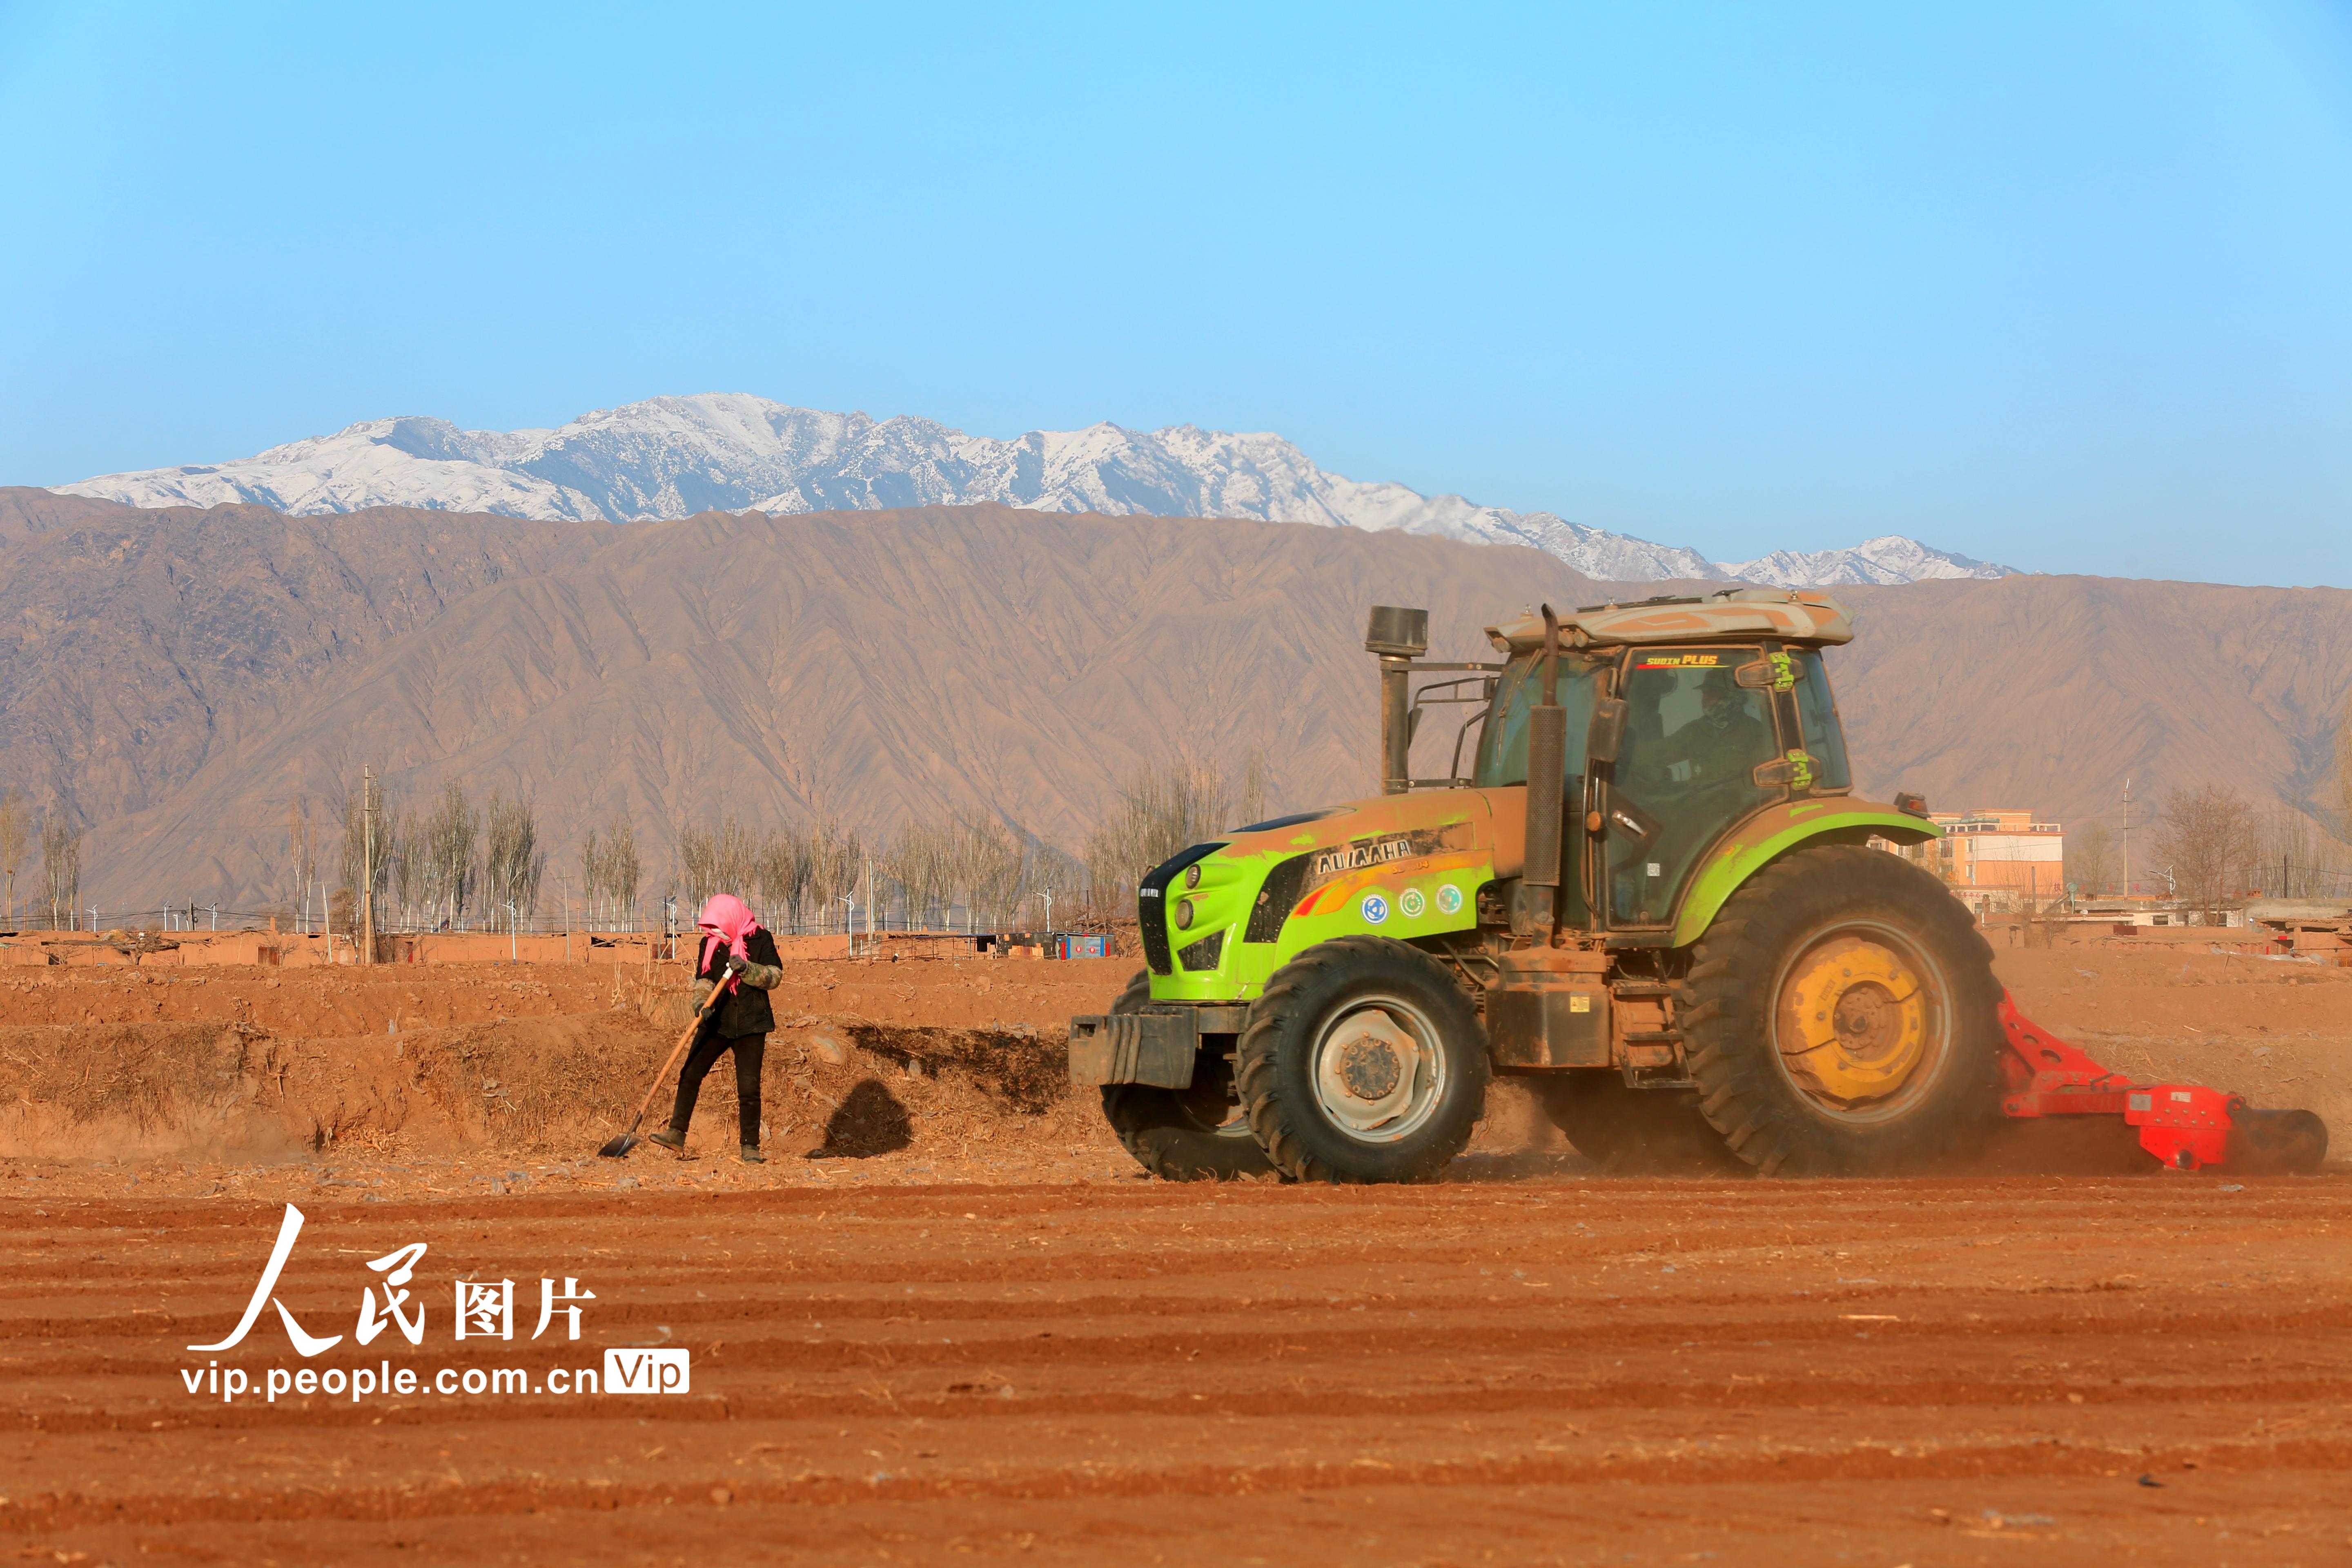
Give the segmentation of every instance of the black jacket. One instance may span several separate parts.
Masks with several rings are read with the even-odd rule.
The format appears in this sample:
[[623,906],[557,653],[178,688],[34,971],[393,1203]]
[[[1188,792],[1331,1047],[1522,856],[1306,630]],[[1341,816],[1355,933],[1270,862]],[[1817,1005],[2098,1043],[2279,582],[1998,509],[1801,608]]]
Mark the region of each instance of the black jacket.
[[[763,928],[754,931],[745,942],[750,967],[740,977],[735,989],[721,1005],[716,1025],[717,1033],[724,1037],[767,1034],[774,1028],[774,1019],[768,991],[782,981],[781,959],[771,933]],[[712,982],[723,976],[730,952],[725,942],[706,943],[709,955],[698,964],[694,993],[698,1006],[707,1000]]]

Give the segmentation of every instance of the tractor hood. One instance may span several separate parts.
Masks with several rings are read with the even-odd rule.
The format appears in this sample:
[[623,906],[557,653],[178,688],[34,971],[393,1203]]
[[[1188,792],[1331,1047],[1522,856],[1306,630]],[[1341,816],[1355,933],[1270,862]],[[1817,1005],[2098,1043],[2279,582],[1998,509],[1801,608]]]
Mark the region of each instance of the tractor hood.
[[1339,935],[1373,933],[1407,940],[1475,928],[1479,890],[1498,877],[1517,874],[1523,855],[1525,789],[1514,787],[1425,791],[1349,802],[1276,820],[1194,846],[1153,869],[1138,890],[1142,941],[1156,1000],[1225,1001],[1252,997],[1278,963],[1307,946]]
[[1525,828],[1524,785],[1487,789],[1425,790],[1338,804],[1226,834],[1215,858],[1225,859],[1285,858],[1317,851],[1307,876],[1311,880],[1448,849],[1482,849],[1493,852],[1496,876],[1517,875],[1522,858]]

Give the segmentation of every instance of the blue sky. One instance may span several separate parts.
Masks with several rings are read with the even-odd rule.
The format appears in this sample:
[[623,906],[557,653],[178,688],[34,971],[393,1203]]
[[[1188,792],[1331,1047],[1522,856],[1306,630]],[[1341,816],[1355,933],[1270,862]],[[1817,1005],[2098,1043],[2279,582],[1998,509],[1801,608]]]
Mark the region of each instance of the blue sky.
[[1281,431],[1331,470],[1532,510],[1733,558],[1896,532],[2034,570],[2352,585],[2352,7],[2296,3],[1359,7],[73,6],[0,4],[0,483],[59,483],[104,471],[222,459],[368,417],[424,412],[479,427],[541,426],[654,394],[743,390],[810,406],[922,415],[993,436],[1097,421]]

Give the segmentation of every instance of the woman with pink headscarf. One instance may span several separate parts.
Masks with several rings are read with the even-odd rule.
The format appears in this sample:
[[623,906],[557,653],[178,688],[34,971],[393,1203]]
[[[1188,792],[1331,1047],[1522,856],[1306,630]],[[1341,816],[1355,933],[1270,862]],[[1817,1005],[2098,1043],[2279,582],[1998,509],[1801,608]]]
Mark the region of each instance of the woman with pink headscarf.
[[774,1026],[768,992],[780,983],[782,973],[774,941],[739,898],[720,893],[709,900],[697,921],[704,935],[697,963],[694,996],[698,1008],[718,986],[729,992],[694,1045],[681,1069],[676,1104],[667,1128],[652,1135],[651,1142],[682,1151],[703,1079],[720,1056],[733,1051],[738,1091],[741,1159],[747,1163],[765,1163],[760,1151],[761,1080],[765,1037]]

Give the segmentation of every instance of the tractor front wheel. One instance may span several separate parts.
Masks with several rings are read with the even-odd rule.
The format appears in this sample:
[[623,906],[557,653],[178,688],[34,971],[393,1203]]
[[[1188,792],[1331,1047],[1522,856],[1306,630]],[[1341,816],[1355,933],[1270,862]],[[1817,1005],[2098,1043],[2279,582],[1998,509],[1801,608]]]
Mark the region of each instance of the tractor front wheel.
[[[1152,1174],[1170,1181],[1226,1180],[1267,1175],[1275,1169],[1253,1136],[1249,1123],[1229,1093],[1230,1073],[1223,1059],[1204,1057],[1197,1065],[1194,1086],[1181,1090],[1130,1083],[1102,1086],[1104,1113],[1123,1146]],[[1148,973],[1138,973],[1111,1007],[1112,1014],[1138,1012],[1150,1001]]]
[[1433,1180],[1466,1144],[1484,1108],[1487,1072],[1484,1038],[1469,1000],[1437,960],[1405,942],[1352,934],[1309,947],[1275,973],[1252,1008],[1238,1055],[1238,1088],[1253,1130],[1277,1170],[1297,1180],[1346,1183],[1405,1183]]
[[1969,1153],[1999,1116],[2001,988],[1992,973],[1990,951],[1960,902],[1934,877],[1893,855],[1860,847],[1828,846],[1801,850],[1766,868],[1736,892],[1696,944],[1677,997],[1677,1016],[1702,1113],[1739,1157],[1768,1174],[1879,1174],[1906,1171]]

